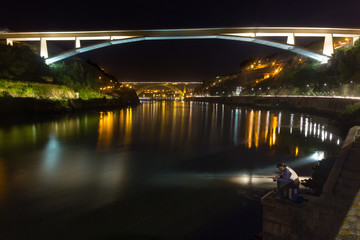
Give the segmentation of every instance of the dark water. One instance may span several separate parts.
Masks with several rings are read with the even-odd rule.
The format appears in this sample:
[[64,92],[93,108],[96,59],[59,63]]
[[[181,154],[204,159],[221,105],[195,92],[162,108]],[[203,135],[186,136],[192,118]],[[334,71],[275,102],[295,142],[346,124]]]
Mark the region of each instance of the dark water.
[[249,239],[261,230],[261,209],[260,198],[276,185],[267,177],[275,175],[275,163],[284,160],[302,176],[309,176],[316,159],[336,154],[342,142],[335,128],[324,118],[298,113],[241,108],[219,104],[188,102],[164,102],[144,102],[140,106],[116,111],[66,116],[51,120],[12,124],[0,127],[0,239]]

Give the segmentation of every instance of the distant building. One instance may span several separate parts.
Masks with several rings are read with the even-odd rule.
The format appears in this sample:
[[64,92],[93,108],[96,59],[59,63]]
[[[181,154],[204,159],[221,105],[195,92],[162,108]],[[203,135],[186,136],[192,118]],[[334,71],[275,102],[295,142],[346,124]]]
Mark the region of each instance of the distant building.
[[5,33],[9,32],[9,29],[5,28],[0,28],[0,33]]

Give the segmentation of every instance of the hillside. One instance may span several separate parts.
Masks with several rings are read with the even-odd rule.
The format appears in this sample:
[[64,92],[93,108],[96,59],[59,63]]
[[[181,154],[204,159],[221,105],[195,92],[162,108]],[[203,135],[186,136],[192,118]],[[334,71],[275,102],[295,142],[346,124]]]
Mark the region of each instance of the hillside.
[[36,47],[22,43],[17,43],[13,46],[9,46],[4,44],[0,44],[0,97],[28,97],[58,99],[71,99],[76,98],[87,99],[108,97],[106,98],[118,97],[129,92],[135,91],[126,87],[119,83],[115,77],[105,71],[102,67],[95,63],[90,61],[85,62],[81,59],[77,58],[70,59],[50,65],[46,65],[44,59],[38,55]]
[[[352,44],[349,39],[336,39],[335,46],[335,57],[329,66],[320,64],[311,59],[304,58],[302,56],[287,52],[282,52],[268,56],[263,56],[256,59],[250,59],[243,62],[239,65],[239,72],[234,73],[224,76],[218,76],[215,78],[207,80],[194,91],[195,95],[218,96],[257,95],[272,94],[279,95],[286,94],[315,95],[360,96],[360,57],[360,42],[358,41]],[[317,40],[306,47],[314,51],[321,52],[322,40]]]

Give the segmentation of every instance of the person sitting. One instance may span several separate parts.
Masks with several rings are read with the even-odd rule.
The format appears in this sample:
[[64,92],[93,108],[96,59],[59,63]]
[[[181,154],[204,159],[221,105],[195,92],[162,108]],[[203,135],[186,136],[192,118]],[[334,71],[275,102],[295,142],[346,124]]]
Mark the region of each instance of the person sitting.
[[291,189],[293,193],[295,191],[293,190],[299,191],[299,186],[300,182],[299,178],[297,174],[293,169],[289,167],[284,163],[277,163],[276,167],[281,171],[281,175],[274,177],[273,176],[273,181],[277,181],[277,189],[278,189],[277,193],[276,198],[280,200],[284,200],[284,196],[286,195],[290,198],[292,198],[291,194],[289,194],[289,189]]

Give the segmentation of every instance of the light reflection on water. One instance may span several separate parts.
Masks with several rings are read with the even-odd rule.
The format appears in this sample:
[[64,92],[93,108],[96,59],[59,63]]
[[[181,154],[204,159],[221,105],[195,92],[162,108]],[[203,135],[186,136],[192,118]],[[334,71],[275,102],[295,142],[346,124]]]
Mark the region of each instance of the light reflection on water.
[[[320,149],[310,149],[306,142],[312,141],[327,155],[332,154],[330,146],[340,146],[342,141],[337,135],[336,130],[332,129],[324,119],[303,114],[286,113],[233,107],[216,104],[189,102],[152,102],[145,102],[137,108],[128,108],[117,111],[101,112],[97,115],[93,114],[66,118],[52,122],[17,125],[0,130],[0,149],[4,158],[4,153],[10,156],[20,154],[17,149],[32,151],[37,150],[42,152],[45,169],[56,170],[56,164],[63,158],[62,154],[68,150],[63,148],[73,140],[77,144],[90,144],[90,146],[83,146],[87,151],[91,150],[91,139],[96,138],[96,150],[102,152],[118,151],[125,148],[152,147],[159,149],[194,152],[197,148],[201,151],[207,150],[212,152],[225,146],[242,147],[249,149],[263,149],[294,158],[298,156],[302,157],[313,154]],[[285,145],[289,152],[279,150]]]
[[[243,108],[224,105],[199,102],[154,101],[144,102],[136,108],[127,108],[120,110],[86,114],[75,116],[69,115],[57,120],[0,127],[0,205],[4,208],[15,209],[22,205],[27,212],[34,215],[44,212],[65,212],[69,215],[84,212],[126,199],[132,194],[142,195],[155,189],[176,189],[181,194],[194,188],[201,189],[211,188],[216,192],[227,186],[255,191],[261,191],[272,188],[274,184],[268,177],[274,174],[276,161],[283,159],[301,173],[304,166],[309,169],[314,162],[314,154],[322,153],[324,157],[334,154],[340,147],[342,140],[326,119],[304,114]],[[156,200],[166,205],[166,194]],[[251,197],[254,192],[244,190],[241,194],[246,193]],[[139,200],[133,200],[136,205]]]

